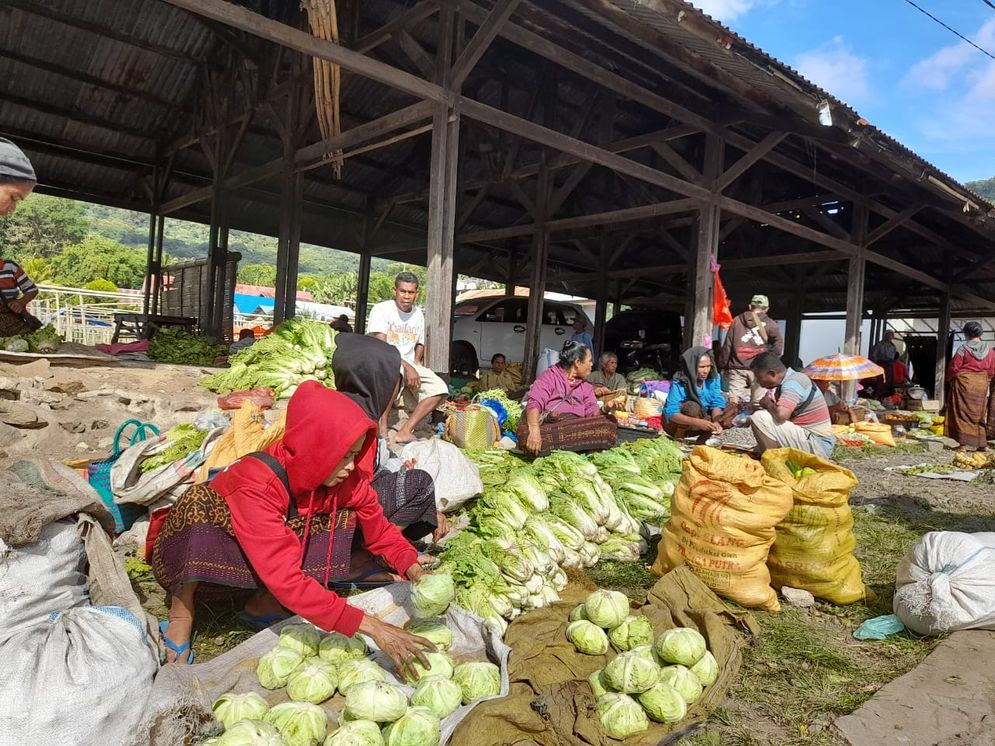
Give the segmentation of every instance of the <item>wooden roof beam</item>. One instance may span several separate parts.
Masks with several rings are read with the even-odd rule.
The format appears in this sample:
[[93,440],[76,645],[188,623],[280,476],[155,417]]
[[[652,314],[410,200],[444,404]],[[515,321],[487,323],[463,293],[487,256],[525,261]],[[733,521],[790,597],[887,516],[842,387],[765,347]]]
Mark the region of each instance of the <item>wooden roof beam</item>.
[[410,28],[438,12],[440,4],[435,0],[423,0],[396,18],[386,23],[380,28],[361,37],[354,43],[352,48],[358,53],[363,54],[370,51],[384,43],[396,35],[399,30]]
[[450,73],[450,84],[454,90],[459,90],[466,78],[477,64],[493,41],[519,5],[522,0],[497,0],[485,19],[478,24],[478,30],[453,64]]

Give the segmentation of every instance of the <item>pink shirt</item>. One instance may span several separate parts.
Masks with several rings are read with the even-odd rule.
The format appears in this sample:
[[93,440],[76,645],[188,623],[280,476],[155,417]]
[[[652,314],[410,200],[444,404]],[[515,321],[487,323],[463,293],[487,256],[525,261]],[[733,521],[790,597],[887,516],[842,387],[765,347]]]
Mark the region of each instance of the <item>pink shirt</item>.
[[584,379],[578,378],[572,381],[568,380],[566,372],[558,365],[554,364],[537,378],[529,390],[526,411],[536,411],[540,413],[553,412],[556,416],[571,414],[580,417],[591,417],[597,415],[600,410],[593,386]]

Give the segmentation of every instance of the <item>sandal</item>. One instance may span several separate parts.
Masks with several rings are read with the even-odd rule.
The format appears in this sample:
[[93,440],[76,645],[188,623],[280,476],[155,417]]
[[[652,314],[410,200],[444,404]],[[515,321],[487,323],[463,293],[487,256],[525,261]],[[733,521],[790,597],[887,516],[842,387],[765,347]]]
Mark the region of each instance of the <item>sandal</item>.
[[169,624],[169,620],[164,620],[159,624],[160,639],[162,643],[168,650],[173,652],[175,656],[173,663],[183,663],[179,657],[185,653],[188,653],[185,663],[193,665],[195,654],[191,647],[192,639],[181,645],[178,645],[166,636],[166,631]]
[[380,567],[374,567],[368,569],[352,580],[340,581],[334,581],[329,584],[329,587],[336,590],[367,590],[379,588],[398,582],[398,579],[370,581],[366,579],[386,571]]
[[264,630],[273,625],[290,618],[293,614],[274,613],[269,615],[257,616],[250,614],[244,610],[237,614],[237,619],[247,626],[251,629],[258,631]]

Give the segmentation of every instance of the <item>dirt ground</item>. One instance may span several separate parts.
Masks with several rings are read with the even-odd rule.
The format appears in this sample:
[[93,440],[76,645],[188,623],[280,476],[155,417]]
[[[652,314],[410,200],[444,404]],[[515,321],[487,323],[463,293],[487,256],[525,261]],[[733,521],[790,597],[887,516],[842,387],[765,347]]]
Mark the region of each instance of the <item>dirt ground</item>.
[[[855,472],[860,482],[852,495],[858,556],[867,585],[879,596],[876,602],[843,607],[820,603],[809,609],[785,607],[779,614],[756,613],[763,632],[745,648],[743,668],[725,703],[701,730],[682,742],[693,745],[842,744],[831,725],[836,717],[854,711],[881,687],[918,665],[937,643],[901,634],[880,642],[858,642],[851,634],[864,620],[890,612],[896,565],[922,534],[930,530],[995,531],[995,486],[910,477],[884,470],[889,466],[927,462],[950,463],[952,452],[895,453],[878,450],[873,452],[855,451],[840,460]],[[0,468],[25,457],[64,460],[97,458],[111,453],[114,428],[131,417],[151,422],[165,430],[215,406],[215,396],[196,384],[208,372],[200,368],[127,362],[117,366],[59,367],[40,362],[25,366],[0,363]],[[201,661],[211,658],[252,635],[237,620],[241,598],[201,608],[194,647]],[[636,599],[657,580],[641,564],[602,563],[588,574],[600,586],[622,588]],[[127,567],[148,611],[164,619],[166,598],[142,561],[129,557]]]

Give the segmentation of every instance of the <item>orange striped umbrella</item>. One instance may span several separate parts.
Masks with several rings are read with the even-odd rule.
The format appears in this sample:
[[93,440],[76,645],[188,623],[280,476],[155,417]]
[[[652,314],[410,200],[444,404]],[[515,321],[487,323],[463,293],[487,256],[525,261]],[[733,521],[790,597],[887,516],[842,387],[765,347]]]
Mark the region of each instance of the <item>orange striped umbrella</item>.
[[835,381],[859,380],[878,377],[885,374],[884,369],[861,355],[837,354],[820,358],[808,365],[802,372],[811,379]]

